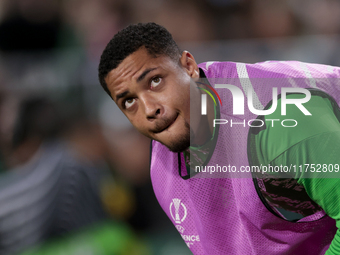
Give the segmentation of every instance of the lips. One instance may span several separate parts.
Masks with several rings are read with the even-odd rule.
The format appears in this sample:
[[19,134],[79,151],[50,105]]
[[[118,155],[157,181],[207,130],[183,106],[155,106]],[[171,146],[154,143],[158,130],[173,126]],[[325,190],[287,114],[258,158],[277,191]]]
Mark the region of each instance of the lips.
[[175,117],[175,118],[170,119],[166,119],[164,123],[165,124],[159,125],[156,124],[156,129],[152,132],[156,134],[157,134],[162,132],[168,129],[176,120],[178,116],[178,112]]

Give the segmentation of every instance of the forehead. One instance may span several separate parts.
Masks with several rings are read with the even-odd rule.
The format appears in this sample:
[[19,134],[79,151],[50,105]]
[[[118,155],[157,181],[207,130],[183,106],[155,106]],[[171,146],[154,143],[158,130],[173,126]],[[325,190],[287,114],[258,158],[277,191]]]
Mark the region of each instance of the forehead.
[[126,86],[137,79],[144,71],[151,68],[164,69],[168,69],[174,67],[175,65],[174,61],[170,57],[163,55],[156,57],[148,53],[145,48],[141,48],[124,59],[118,66],[118,67],[110,71],[105,79],[107,86],[110,91],[113,98],[115,97],[117,91],[124,85]]

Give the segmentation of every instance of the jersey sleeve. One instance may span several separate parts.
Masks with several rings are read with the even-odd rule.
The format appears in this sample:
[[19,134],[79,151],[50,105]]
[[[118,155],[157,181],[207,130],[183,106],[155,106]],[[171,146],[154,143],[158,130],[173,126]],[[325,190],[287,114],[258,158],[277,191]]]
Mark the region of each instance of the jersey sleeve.
[[[305,115],[294,105],[287,106],[287,116],[282,116],[279,108],[271,115],[265,116],[266,124],[266,128],[256,136],[259,163],[264,164],[269,164],[273,166],[285,166],[290,170],[288,175],[297,180],[298,183],[304,187],[309,197],[315,202],[322,207],[326,214],[335,220],[338,229],[330,246],[325,255],[340,254],[340,173],[339,169],[340,161],[340,112],[338,107],[334,100],[325,93],[317,93],[311,97],[310,101],[304,104],[304,105],[312,115]],[[296,125],[294,127],[282,125],[269,120],[273,119],[282,121],[283,118],[293,120]],[[290,95],[291,98],[297,98],[302,95]]]
[[340,142],[340,131],[336,132],[324,133],[302,141],[290,148],[276,159],[272,161],[271,165],[291,165],[302,166],[297,168],[297,171],[293,173],[299,184],[303,185],[309,197],[320,206],[326,213],[329,216],[335,220],[338,229],[326,254],[331,255],[340,254],[340,187],[339,168],[340,161],[339,158],[340,154],[338,149]]

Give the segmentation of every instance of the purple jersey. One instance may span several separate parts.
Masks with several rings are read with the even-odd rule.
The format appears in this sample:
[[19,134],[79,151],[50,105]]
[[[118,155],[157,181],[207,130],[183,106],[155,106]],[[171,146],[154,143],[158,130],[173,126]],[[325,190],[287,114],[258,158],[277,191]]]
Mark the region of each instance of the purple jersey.
[[[229,172],[210,177],[202,172],[185,181],[179,174],[186,169],[183,153],[179,155],[170,151],[158,142],[152,141],[151,176],[155,194],[161,206],[175,226],[188,246],[194,254],[231,254],[235,255],[256,254],[324,254],[333,238],[336,232],[335,221],[327,216],[322,211],[301,219],[297,222],[290,222],[271,213],[264,205],[256,192],[251,173],[242,173],[242,177]],[[230,91],[226,89],[217,89],[216,84],[231,84],[244,93],[245,97],[252,97],[252,104],[257,109],[265,109],[266,105],[273,99],[272,87],[280,89],[287,87],[320,89],[333,96],[339,106],[340,92],[340,84],[336,84],[340,75],[340,69],[335,67],[297,62],[281,62],[271,61],[262,63],[252,64],[225,62],[207,62],[199,65],[207,78],[211,86],[215,88],[221,99],[220,118],[236,124],[232,127],[228,125],[221,125],[218,132],[216,145],[209,160],[209,165],[234,166],[238,169],[248,166],[247,140],[249,129],[248,120],[254,120],[257,116],[245,106],[243,116],[233,114],[234,106]]]

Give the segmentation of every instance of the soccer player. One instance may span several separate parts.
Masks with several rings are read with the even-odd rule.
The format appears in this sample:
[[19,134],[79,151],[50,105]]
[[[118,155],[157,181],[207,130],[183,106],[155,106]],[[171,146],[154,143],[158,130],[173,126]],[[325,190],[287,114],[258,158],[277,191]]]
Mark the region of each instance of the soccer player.
[[156,196],[161,206],[194,254],[326,254],[340,254],[340,233],[337,229],[340,223],[340,184],[339,177],[340,127],[339,123],[340,69],[335,67],[297,62],[272,61],[254,64],[226,62],[209,62],[197,64],[189,52],[180,50],[169,32],[163,27],[153,23],[130,25],[115,35],[102,54],[99,66],[99,78],[102,86],[138,131],[152,139],[151,160],[151,177]]

